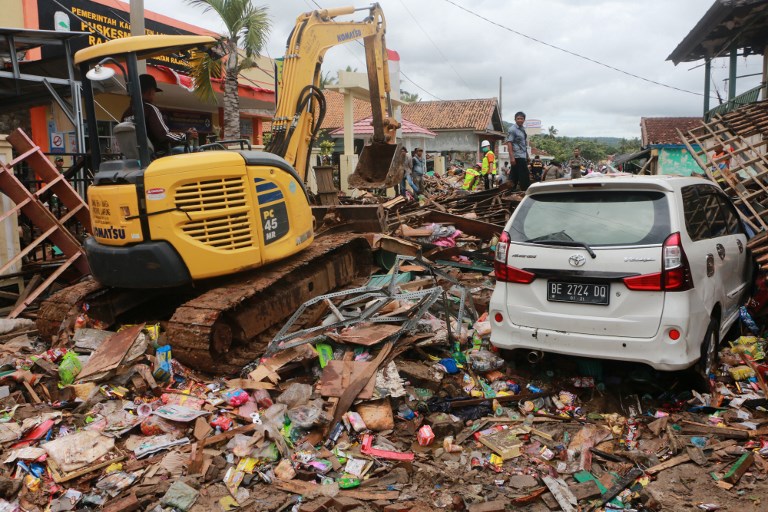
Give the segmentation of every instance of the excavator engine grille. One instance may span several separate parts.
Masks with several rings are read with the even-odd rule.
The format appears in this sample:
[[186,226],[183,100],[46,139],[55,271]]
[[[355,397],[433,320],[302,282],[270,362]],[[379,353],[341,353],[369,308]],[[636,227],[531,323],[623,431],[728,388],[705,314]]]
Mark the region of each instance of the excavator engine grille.
[[205,212],[222,209],[226,210],[246,206],[246,196],[244,180],[241,176],[199,181],[180,186],[175,192],[175,203],[176,207],[187,212]]
[[218,249],[231,250],[249,247],[252,242],[252,230],[247,211],[244,177],[227,177],[198,181],[180,186],[175,193],[175,206],[188,213],[203,213],[211,216],[190,221],[181,228],[184,233],[199,242]]
[[247,212],[243,212],[197,220],[188,223],[181,228],[184,233],[199,242],[218,249],[229,250],[241,249],[251,246],[252,240],[252,232]]

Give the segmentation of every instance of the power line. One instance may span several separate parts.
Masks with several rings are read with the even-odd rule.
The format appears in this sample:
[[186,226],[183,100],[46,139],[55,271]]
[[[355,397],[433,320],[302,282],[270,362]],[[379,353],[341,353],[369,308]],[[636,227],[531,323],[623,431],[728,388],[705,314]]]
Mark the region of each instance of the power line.
[[[434,98],[438,100],[443,101],[442,99],[427,90],[419,85],[407,76],[403,71],[401,66],[400,73],[404,78],[415,86],[423,92]],[[355,54],[352,51],[347,45],[343,45],[361,64],[363,64],[359,57]],[[315,0],[311,0],[318,8],[322,10],[324,8]],[[361,46],[364,46],[360,40],[355,41]]]
[[403,0],[399,0],[401,4],[407,13],[409,14],[421,31],[433,45],[443,59],[448,65],[463,84],[463,85],[469,89],[471,89],[469,85],[465,81],[463,78],[457,71],[434,41],[429,35],[427,31],[422,27],[418,20],[407,7]]
[[446,101],[425,89],[415,82],[404,73],[401,68],[400,73],[404,78],[415,86],[422,91],[432,97],[440,101]]
[[656,85],[678,91],[699,96],[705,96],[701,93],[695,92],[659,82],[621,69],[575,52],[538,39],[511,28],[507,27],[496,22],[477,13],[458,4],[452,0],[443,0],[446,2],[474,16],[502,29],[532,41],[576,57],[634,78]]

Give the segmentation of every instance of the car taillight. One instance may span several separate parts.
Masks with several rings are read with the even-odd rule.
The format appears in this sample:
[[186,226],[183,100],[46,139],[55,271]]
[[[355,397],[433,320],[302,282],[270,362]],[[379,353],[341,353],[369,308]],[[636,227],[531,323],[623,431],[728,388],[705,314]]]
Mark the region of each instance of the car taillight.
[[661,272],[624,278],[623,282],[628,289],[639,291],[684,291],[693,288],[689,265],[683,248],[680,233],[673,233],[667,237],[662,247],[662,267]]
[[496,250],[494,262],[494,272],[497,281],[524,284],[530,284],[537,277],[533,273],[507,265],[509,245],[509,236],[507,232],[502,232]]

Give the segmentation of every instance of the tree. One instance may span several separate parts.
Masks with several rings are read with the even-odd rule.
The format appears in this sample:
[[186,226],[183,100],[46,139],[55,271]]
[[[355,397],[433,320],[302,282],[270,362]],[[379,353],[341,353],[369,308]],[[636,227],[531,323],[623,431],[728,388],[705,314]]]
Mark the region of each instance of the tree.
[[420,99],[419,94],[415,93],[411,93],[402,89],[400,91],[400,97],[401,101],[410,103],[414,103],[420,101]]
[[194,52],[191,59],[192,75],[195,82],[195,94],[204,101],[213,101],[215,97],[212,80],[224,77],[224,139],[240,139],[238,76],[241,71],[254,65],[255,58],[259,56],[265,45],[270,28],[266,5],[259,7],[252,5],[251,0],[186,0],[190,6],[203,8],[204,13],[212,12],[218,15],[225,27],[224,33],[220,35],[217,49],[227,60],[223,63],[215,59],[207,52]]
[[550,126],[548,129],[548,135],[550,138],[554,138],[557,136],[558,132],[558,131],[554,126]]
[[336,84],[338,82],[337,78],[331,76],[331,72],[329,71],[325,73],[321,73],[320,78],[319,89],[324,90],[327,86]]

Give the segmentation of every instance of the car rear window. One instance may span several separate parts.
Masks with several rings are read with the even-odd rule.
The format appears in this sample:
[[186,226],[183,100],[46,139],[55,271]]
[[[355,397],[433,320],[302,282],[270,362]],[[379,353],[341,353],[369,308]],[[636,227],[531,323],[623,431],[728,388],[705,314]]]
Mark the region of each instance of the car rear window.
[[520,242],[571,241],[582,242],[592,246],[633,245],[661,244],[671,232],[668,201],[664,193],[652,191],[637,191],[614,190],[610,191],[584,191],[533,195],[526,198],[517,209],[510,231],[510,240]]

